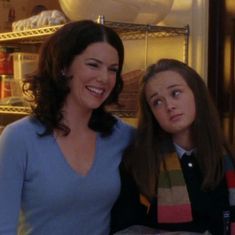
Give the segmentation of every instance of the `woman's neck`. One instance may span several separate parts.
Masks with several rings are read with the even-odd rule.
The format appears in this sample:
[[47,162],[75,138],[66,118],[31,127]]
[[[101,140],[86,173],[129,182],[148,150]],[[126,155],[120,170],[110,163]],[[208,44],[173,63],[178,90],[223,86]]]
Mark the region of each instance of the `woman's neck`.
[[70,129],[72,134],[73,133],[81,133],[81,132],[90,130],[89,126],[88,128],[89,121],[91,117],[92,113],[92,110],[84,110],[76,109],[74,108],[70,109],[67,107],[66,106],[63,110],[64,118],[64,124],[68,126]]

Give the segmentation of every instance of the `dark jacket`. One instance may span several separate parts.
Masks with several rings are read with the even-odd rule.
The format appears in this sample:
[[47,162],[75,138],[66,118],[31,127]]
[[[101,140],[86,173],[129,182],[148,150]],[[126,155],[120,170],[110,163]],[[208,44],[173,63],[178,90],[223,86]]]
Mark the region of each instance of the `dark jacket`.
[[147,216],[146,208],[145,206],[141,204],[139,199],[140,195],[137,187],[133,179],[129,173],[127,171],[123,163],[121,163],[120,168],[121,185],[121,189],[120,194],[112,210],[111,217],[111,234],[124,229],[130,226],[135,225],[145,225],[146,223],[146,214]]

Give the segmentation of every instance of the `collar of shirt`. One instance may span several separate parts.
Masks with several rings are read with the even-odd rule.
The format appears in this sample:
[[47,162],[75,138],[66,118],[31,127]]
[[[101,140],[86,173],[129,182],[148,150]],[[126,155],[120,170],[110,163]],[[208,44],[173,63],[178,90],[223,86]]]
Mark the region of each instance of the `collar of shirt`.
[[179,157],[179,158],[183,158],[182,157],[184,154],[189,155],[193,154],[192,153],[195,149],[194,148],[190,150],[186,150],[181,147],[178,145],[174,143],[174,144],[176,151],[176,152]]

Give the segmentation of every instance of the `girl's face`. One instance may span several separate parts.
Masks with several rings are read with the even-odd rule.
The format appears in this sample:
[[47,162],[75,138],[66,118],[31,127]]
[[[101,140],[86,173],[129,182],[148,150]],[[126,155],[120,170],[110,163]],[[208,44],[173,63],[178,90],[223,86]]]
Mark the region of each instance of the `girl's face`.
[[70,87],[71,91],[66,100],[66,105],[78,108],[82,110],[90,111],[99,107],[107,98],[109,96],[115,85],[117,72],[119,69],[119,58],[117,50],[109,44],[105,42],[98,42],[90,45],[80,54],[76,56],[70,67],[66,70],[66,75],[73,77],[70,82]]
[[191,131],[191,126],[195,118],[196,114],[195,101],[193,93],[181,75],[174,71],[169,70],[158,73],[151,78],[147,83],[145,89],[145,95],[148,103],[155,117],[162,129],[169,133],[173,135],[173,140],[176,144],[178,138],[190,137]]

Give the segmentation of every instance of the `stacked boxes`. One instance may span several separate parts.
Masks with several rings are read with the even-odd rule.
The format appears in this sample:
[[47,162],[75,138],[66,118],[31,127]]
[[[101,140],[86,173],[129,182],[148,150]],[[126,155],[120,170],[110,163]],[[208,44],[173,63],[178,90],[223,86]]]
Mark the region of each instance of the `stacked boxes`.
[[9,48],[5,48],[1,50],[0,51],[0,77],[1,81],[0,86],[0,98],[2,99],[8,97],[22,97],[22,81],[25,79],[26,75],[31,73],[35,71],[37,66],[38,60],[38,54],[34,53],[13,52],[13,50],[8,53],[5,52],[9,52]]

